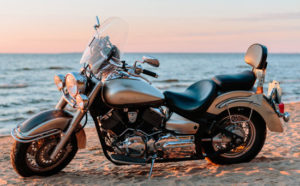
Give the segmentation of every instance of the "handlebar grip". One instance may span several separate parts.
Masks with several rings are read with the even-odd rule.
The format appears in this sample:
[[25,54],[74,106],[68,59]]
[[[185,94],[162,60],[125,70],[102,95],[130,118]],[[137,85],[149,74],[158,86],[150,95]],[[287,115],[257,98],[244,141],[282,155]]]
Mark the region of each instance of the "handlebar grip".
[[143,73],[150,76],[157,78],[158,76],[159,75],[154,72],[144,69],[143,68],[143,72],[141,73]]

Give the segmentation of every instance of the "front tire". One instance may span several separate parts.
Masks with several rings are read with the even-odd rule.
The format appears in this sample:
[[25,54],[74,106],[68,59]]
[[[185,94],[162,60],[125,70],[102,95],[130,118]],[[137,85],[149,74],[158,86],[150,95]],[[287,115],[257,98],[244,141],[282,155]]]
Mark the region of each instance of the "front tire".
[[18,174],[24,177],[27,177],[35,175],[42,176],[49,176],[59,172],[69,164],[76,154],[78,149],[77,144],[77,140],[74,134],[69,141],[61,151],[60,151],[55,160],[50,160],[50,155],[59,141],[60,138],[58,134],[57,136],[50,136],[50,137],[29,143],[23,143],[16,141],[13,145],[11,153],[11,162],[13,167]]
[[[266,137],[266,125],[264,121],[261,116],[257,113],[253,111],[252,116],[248,122],[246,122],[249,118],[250,113],[250,109],[246,108],[230,108],[231,120],[227,111],[220,115],[219,123],[221,126],[225,126],[226,129],[245,138],[242,144],[226,153],[217,154],[215,153],[227,144],[223,143],[213,142],[214,141],[204,143],[203,145],[205,153],[208,155],[207,160],[213,163],[218,164],[234,164],[239,163],[248,162],[255,158],[262,148],[264,144]],[[217,134],[214,138],[219,135],[221,134]],[[245,121],[240,123],[239,121]]]

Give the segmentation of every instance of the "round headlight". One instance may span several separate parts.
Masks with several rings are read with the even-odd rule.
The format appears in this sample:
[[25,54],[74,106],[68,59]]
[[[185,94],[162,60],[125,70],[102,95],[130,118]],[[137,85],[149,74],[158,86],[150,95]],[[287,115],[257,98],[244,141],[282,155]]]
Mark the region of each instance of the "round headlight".
[[62,90],[65,85],[65,77],[63,75],[59,74],[54,76],[54,81],[59,91]]
[[86,86],[86,77],[81,75],[81,74],[74,72],[72,73],[68,73],[66,76],[66,87],[70,95],[75,98],[78,93],[84,93]]

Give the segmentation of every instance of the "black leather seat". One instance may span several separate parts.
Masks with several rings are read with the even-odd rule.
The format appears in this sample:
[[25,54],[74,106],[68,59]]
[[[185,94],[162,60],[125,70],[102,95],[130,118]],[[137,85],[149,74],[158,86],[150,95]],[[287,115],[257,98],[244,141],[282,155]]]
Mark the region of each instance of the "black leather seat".
[[184,117],[193,121],[198,122],[199,120],[199,116],[204,113],[206,112],[206,111],[217,95],[217,93],[216,84],[211,80],[202,80],[193,84],[187,88],[184,92],[180,93],[168,91],[165,91],[164,93],[167,105],[170,109],[172,111]]
[[253,72],[248,70],[241,73],[228,75],[218,75],[213,78],[213,81],[217,84],[219,89],[222,91],[242,90],[250,90],[253,86],[256,80],[256,77]]

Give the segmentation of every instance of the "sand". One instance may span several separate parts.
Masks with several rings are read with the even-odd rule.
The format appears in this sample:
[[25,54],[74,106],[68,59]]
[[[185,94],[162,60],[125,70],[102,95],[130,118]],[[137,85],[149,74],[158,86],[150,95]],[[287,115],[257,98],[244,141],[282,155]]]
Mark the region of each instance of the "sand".
[[80,150],[70,164],[58,174],[48,177],[40,177],[36,176],[28,178],[22,178],[15,173],[10,163],[10,152],[13,139],[9,136],[0,138],[0,185],[62,185],[165,185],[262,185],[300,185],[300,103],[291,103],[285,107],[291,114],[291,121],[284,126],[285,131],[282,133],[275,133],[268,131],[266,143],[262,150],[255,159],[248,163],[222,166],[218,165],[213,165],[205,160],[180,162],[174,163],[159,163],[155,164],[151,180],[147,179],[149,169],[149,165],[145,166],[134,165],[128,166],[115,166],[104,157],[94,129],[91,128],[86,130],[88,138],[87,148]]

